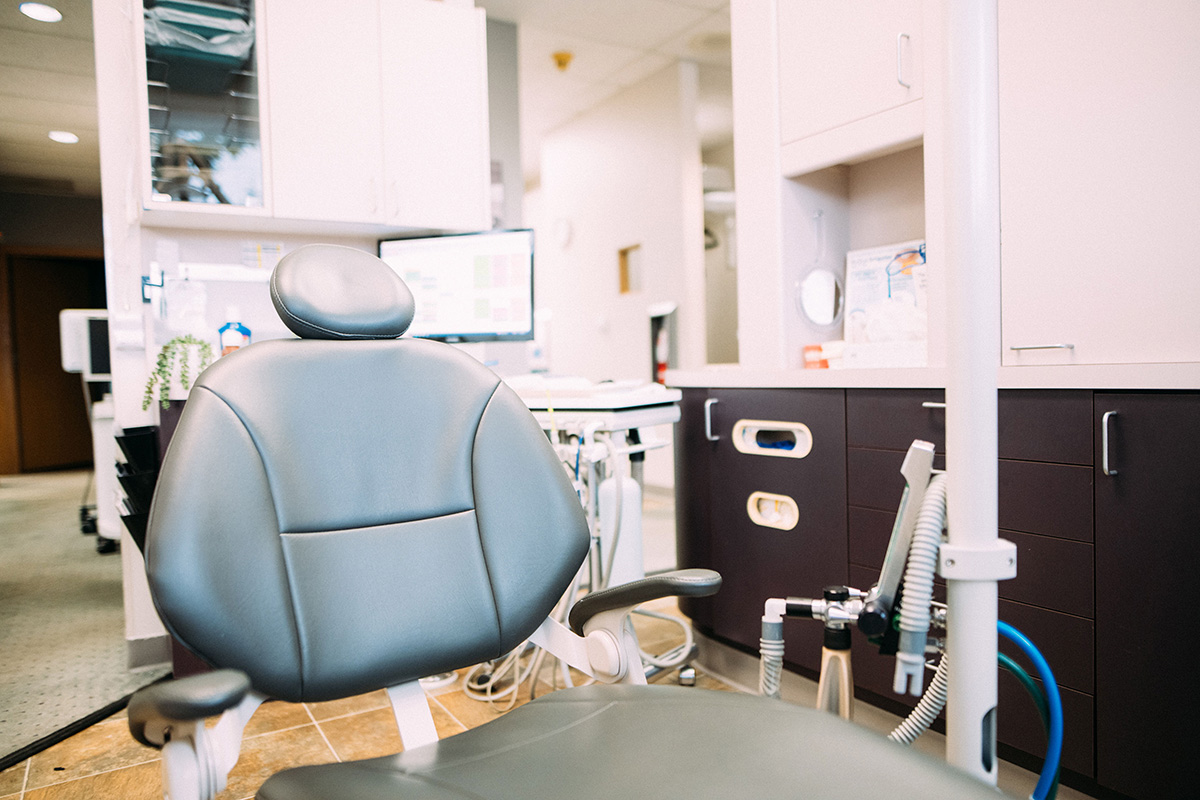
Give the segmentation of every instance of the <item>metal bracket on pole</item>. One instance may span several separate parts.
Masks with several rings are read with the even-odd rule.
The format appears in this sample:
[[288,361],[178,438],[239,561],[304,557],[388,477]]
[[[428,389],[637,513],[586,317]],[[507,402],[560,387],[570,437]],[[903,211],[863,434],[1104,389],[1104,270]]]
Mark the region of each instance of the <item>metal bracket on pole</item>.
[[942,543],[939,549],[939,573],[948,580],[975,581],[995,581],[1015,578],[1017,573],[1017,550],[1014,543],[1002,539],[997,539],[982,546],[976,545],[967,546]]
[[152,302],[151,294],[149,290],[153,288],[163,289],[164,285],[164,281],[161,272],[158,277],[158,282],[153,282],[149,276],[141,276],[142,303],[148,303]]

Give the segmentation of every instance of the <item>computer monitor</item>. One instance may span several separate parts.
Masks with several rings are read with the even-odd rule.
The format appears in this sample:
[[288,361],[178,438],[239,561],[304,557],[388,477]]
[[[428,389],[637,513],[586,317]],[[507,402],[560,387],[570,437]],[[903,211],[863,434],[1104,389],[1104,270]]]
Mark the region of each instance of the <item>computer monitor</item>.
[[87,382],[106,382],[111,380],[108,328],[108,312],[103,309],[65,309],[60,312],[60,347],[62,364],[64,371],[83,374]]
[[533,339],[533,230],[521,229],[380,240],[379,257],[396,271],[409,287],[415,297],[415,316],[408,333],[413,336],[451,342],[477,342]]

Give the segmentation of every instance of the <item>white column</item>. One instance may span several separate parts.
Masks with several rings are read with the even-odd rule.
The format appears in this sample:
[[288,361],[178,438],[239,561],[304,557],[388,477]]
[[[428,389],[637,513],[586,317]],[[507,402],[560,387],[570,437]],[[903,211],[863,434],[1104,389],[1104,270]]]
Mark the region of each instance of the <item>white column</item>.
[[[997,23],[996,0],[945,3],[945,173],[947,308],[947,445],[949,545],[971,551],[995,550],[997,535],[997,376],[1000,349],[999,278],[999,194]],[[994,723],[997,689],[996,641],[997,597],[996,575],[983,567],[959,578],[948,577],[949,628],[947,638],[951,666],[947,710],[947,760],[994,786],[996,782]]]

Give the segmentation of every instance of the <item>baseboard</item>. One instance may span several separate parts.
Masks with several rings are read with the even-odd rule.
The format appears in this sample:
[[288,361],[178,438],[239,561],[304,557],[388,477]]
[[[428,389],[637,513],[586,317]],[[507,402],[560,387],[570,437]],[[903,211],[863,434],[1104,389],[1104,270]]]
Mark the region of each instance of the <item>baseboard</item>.
[[168,664],[172,661],[171,646],[171,638],[166,634],[156,636],[133,639],[127,639],[127,665],[130,670],[134,670],[161,664]]

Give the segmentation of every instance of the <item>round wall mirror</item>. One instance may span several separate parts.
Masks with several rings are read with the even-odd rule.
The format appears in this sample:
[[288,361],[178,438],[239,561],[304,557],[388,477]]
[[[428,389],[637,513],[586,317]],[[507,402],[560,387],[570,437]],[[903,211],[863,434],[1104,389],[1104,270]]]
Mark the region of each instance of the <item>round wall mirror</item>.
[[841,281],[831,270],[816,267],[808,273],[799,285],[799,306],[804,316],[814,325],[826,327],[836,324],[841,318],[843,307],[843,293]]

